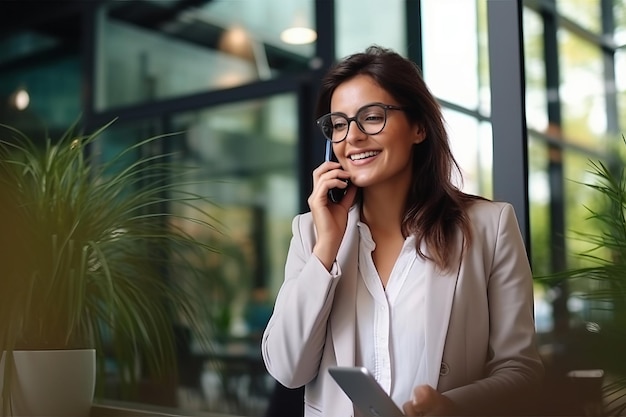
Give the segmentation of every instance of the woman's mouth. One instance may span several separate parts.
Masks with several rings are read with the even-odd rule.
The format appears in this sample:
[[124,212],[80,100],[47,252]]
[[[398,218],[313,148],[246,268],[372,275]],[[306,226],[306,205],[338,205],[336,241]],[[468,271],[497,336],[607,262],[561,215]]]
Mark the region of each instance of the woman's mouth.
[[368,152],[364,152],[350,155],[349,158],[353,161],[361,160],[364,159],[372,157],[377,155],[381,152],[379,151],[366,151]]

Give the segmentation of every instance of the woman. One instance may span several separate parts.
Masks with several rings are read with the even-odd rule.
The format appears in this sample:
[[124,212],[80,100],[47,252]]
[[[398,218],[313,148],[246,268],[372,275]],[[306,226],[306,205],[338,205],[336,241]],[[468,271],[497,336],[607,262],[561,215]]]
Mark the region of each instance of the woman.
[[[452,182],[453,173],[461,173],[451,153],[440,107],[424,83],[418,66],[390,50],[374,46],[344,59],[331,69],[322,82],[318,105],[319,124],[339,162],[326,161],[313,171],[313,190],[308,200],[310,213],[299,215],[293,220],[293,236],[287,258],[284,281],[262,340],[263,359],[270,374],[287,388],[305,386],[305,416],[354,416],[352,403],[326,371],[329,366],[365,366],[407,415],[520,414],[539,384],[543,368],[535,347],[532,282],[527,256],[512,206],[463,193]],[[332,188],[345,189],[345,196],[336,204],[327,197]]]

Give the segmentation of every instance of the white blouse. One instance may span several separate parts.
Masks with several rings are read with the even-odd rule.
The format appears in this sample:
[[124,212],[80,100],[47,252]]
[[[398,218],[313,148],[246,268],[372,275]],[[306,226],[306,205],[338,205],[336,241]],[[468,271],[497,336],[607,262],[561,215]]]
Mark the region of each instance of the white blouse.
[[410,400],[413,388],[417,385],[423,384],[426,378],[426,367],[423,363],[425,338],[424,295],[424,260],[417,255],[414,236],[407,237],[390,275],[386,288],[383,287],[372,258],[372,253],[376,245],[366,224],[359,222],[360,243],[359,250],[356,316],[356,365],[366,367],[399,407]]

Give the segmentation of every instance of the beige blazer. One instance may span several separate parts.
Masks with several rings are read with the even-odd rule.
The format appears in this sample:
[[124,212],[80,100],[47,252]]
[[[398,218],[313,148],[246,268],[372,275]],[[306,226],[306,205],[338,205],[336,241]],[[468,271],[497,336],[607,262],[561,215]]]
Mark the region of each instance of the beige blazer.
[[[451,272],[441,273],[429,261],[426,288],[426,339],[425,353],[428,365],[426,383],[448,396],[460,409],[463,414],[513,414],[529,401],[528,394],[537,389],[542,378],[543,368],[535,344],[532,277],[524,245],[512,205],[478,200],[468,212],[474,238],[471,248],[461,257],[462,237],[459,232],[452,254],[456,260]],[[350,209],[347,229],[336,259],[342,274],[334,279],[311,251],[316,241],[311,213],[296,216],[292,224],[293,234],[286,262],[285,278],[277,297],[273,314],[265,330],[262,341],[262,355],[269,373],[283,385],[293,388],[305,385],[305,416],[344,417],[355,415],[351,402],[326,371],[330,365],[355,366],[355,323],[357,267],[359,234],[357,227],[359,207]]]

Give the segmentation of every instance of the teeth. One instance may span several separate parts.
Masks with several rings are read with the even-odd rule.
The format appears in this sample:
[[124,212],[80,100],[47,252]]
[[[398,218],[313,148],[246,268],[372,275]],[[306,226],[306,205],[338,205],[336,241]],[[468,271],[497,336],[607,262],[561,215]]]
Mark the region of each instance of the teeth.
[[350,156],[350,159],[353,160],[358,160],[363,159],[374,156],[380,153],[379,151],[370,151],[361,153],[357,154],[354,154]]

